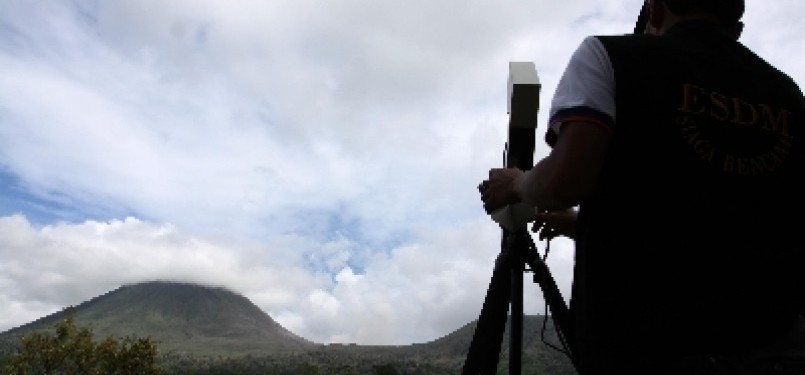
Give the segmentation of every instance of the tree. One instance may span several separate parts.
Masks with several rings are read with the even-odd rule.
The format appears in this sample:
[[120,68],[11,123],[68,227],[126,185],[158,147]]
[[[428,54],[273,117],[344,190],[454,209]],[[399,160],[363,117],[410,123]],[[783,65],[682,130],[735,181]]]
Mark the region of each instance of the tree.
[[20,337],[15,353],[4,370],[5,375],[37,375],[64,374],[87,375],[155,375],[160,373],[155,363],[157,352],[155,343],[148,338],[133,338],[128,336],[118,339],[109,337],[99,342],[94,341],[91,329],[84,327],[79,328],[75,324],[72,317],[68,317],[53,326],[53,331],[36,332]]

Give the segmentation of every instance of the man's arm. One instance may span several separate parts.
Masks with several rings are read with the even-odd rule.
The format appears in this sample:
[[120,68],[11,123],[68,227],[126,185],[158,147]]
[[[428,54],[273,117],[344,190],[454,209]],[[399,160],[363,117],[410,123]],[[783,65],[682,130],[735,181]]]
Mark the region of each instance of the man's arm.
[[490,170],[489,178],[479,186],[486,211],[490,213],[503,206],[521,201],[540,209],[550,211],[564,209],[576,206],[594,190],[608,148],[610,133],[606,127],[594,122],[572,121],[563,124],[550,154],[541,160],[531,169],[526,172],[517,169],[503,168]]
[[539,161],[533,168],[513,181],[515,194],[523,201],[542,210],[557,210],[576,206],[594,190],[608,147],[611,132],[602,125],[591,122],[574,121],[563,124],[555,145],[548,156]]

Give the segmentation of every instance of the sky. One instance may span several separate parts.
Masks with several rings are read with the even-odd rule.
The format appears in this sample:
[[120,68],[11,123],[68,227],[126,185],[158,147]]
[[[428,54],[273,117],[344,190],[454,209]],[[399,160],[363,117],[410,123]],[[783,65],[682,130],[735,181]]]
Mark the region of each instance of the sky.
[[[146,0],[92,1],[0,0],[0,332],[10,329],[127,284],[161,279],[224,287],[245,296],[288,330],[316,342],[397,345],[427,342],[448,334],[479,317],[500,246],[501,229],[484,213],[476,187],[491,168],[500,167],[507,134],[507,85],[509,61],[534,62],[542,87],[535,159],[549,152],[542,141],[550,99],[570,55],[586,35],[632,32],[642,0],[496,0],[346,0],[326,1],[304,0]],[[741,41],[802,85],[805,79],[804,2],[797,0],[747,0],[746,28]],[[548,265],[566,299],[572,282],[573,248],[570,239],[551,240]],[[525,313],[543,314],[546,308],[538,286],[525,277]],[[537,240],[537,248],[544,253],[547,243]]]

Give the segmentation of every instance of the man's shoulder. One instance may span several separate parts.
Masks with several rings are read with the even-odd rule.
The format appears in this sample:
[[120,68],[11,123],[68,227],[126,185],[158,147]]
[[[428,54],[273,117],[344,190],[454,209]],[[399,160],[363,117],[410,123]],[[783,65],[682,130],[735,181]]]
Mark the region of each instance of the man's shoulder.
[[775,86],[777,90],[784,88],[790,90],[790,94],[794,96],[798,96],[801,101],[803,96],[801,89],[797,83],[788,73],[773,65],[764,58],[740,43],[737,43],[743,52],[745,57],[743,61],[754,64],[754,70],[763,78],[757,80],[763,82],[768,86]]
[[646,47],[658,44],[660,38],[656,36],[644,34],[615,34],[613,35],[593,35],[589,37],[597,40],[606,47],[611,47],[624,46],[632,48],[638,48],[642,46]]

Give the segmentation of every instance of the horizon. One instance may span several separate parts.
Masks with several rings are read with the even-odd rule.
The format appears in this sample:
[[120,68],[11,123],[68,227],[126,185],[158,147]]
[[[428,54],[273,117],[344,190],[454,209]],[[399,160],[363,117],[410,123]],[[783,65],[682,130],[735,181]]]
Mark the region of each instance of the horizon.
[[[16,334],[14,331],[21,330],[30,329],[42,324],[46,321],[66,315],[71,316],[71,314],[80,314],[82,308],[92,308],[89,305],[93,302],[106,298],[122,289],[154,284],[177,285],[187,287],[196,287],[227,292],[243,298],[261,311],[270,319],[289,332],[303,338],[298,333],[294,332],[283,326],[278,322],[269,314],[263,310],[247,297],[225,286],[207,285],[201,283],[165,280],[150,280],[124,284],[83,301],[65,306],[60,310],[8,329],[0,331],[0,335]],[[414,342],[407,344],[363,344],[351,342],[324,342],[308,341],[312,344],[319,345],[347,345],[370,346],[406,346],[427,344],[438,340],[455,333],[465,327],[477,321],[478,317],[469,321],[462,323],[458,328],[443,335],[435,337],[419,342]],[[544,317],[547,315],[536,313],[538,314],[524,314],[524,317]],[[130,334],[137,334],[137,331]]]

